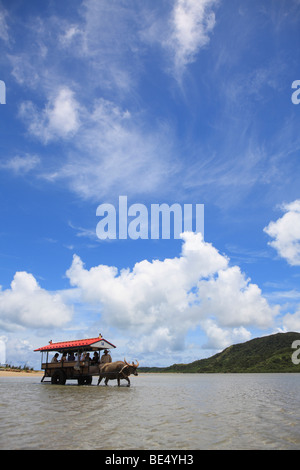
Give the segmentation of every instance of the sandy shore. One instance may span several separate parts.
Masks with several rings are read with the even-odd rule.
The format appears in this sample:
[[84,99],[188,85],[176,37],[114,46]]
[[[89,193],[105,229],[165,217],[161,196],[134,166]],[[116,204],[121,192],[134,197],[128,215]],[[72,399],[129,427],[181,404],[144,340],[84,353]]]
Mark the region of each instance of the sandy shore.
[[0,370],[0,377],[22,377],[27,376],[25,377],[39,376],[43,376],[43,371],[28,371],[30,372],[22,371],[18,371],[14,370],[10,371],[11,370],[5,371]]

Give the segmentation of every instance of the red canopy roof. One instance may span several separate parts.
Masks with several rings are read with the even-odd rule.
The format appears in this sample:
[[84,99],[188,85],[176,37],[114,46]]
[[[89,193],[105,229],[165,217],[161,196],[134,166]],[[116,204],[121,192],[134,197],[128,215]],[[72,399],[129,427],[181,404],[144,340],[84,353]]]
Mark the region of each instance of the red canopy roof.
[[84,349],[107,349],[114,348],[117,347],[100,336],[96,338],[94,338],[77,340],[64,342],[60,342],[54,343],[51,340],[48,345],[42,347],[34,350],[35,351],[49,351],[67,349],[77,349],[75,348]]

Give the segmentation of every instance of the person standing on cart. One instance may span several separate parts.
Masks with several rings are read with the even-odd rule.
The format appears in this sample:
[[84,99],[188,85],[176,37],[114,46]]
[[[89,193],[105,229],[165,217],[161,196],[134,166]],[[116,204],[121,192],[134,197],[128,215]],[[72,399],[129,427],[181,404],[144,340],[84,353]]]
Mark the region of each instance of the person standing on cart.
[[109,350],[104,350],[104,352],[101,358],[100,363],[101,364],[109,363],[112,362],[112,359],[108,351]]

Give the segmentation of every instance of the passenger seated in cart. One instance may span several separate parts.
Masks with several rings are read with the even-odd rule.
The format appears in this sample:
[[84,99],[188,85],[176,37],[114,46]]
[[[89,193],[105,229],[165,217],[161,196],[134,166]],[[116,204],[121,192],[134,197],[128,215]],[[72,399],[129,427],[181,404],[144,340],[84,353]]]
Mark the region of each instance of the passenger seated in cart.
[[81,355],[80,361],[88,363],[91,359],[89,353],[85,352]]
[[108,350],[104,350],[104,352],[101,358],[100,362],[101,364],[105,363],[109,363],[113,361],[112,360],[110,354],[109,355]]
[[75,359],[74,353],[72,352],[68,354],[68,361],[74,361]]
[[61,362],[67,361],[67,353],[63,353],[62,357],[61,358]]
[[58,362],[58,358],[59,354],[57,352],[53,357],[51,361],[51,363],[57,363]]
[[95,351],[93,356],[92,359],[92,364],[98,364],[99,360],[99,355],[97,351]]
[[84,361],[86,357],[86,354],[88,353],[84,352],[83,352],[80,357],[80,361]]

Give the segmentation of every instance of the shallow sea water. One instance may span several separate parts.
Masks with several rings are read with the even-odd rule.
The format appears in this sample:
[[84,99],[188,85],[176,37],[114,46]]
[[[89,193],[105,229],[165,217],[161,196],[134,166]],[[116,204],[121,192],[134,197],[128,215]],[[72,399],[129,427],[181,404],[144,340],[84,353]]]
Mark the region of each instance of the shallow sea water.
[[80,386],[70,380],[64,387],[40,381],[41,377],[0,377],[0,449],[100,449],[111,450],[144,449],[151,450],[246,449],[300,449],[300,374],[142,374],[131,378],[131,387],[117,386],[115,381],[109,382],[110,386],[98,385],[96,376],[91,386]]

